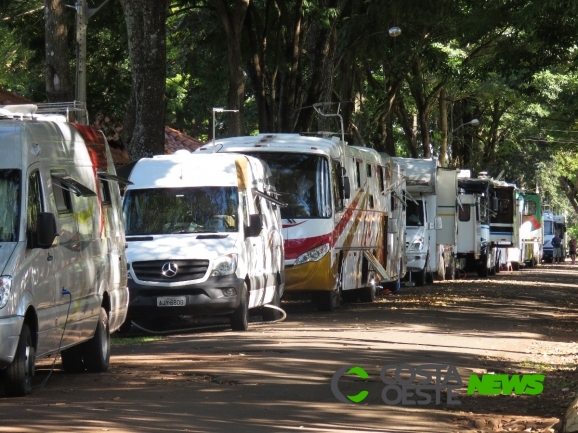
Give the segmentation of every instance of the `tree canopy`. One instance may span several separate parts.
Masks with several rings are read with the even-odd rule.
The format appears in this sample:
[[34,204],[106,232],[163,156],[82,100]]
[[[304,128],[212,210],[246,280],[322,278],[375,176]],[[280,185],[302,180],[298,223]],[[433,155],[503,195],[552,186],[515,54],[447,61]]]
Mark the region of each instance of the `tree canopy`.
[[[483,170],[529,190],[541,189],[560,213],[571,206],[578,212],[577,78],[578,6],[573,0],[491,0],[483,2],[468,0],[189,0],[154,1],[120,0],[110,2],[89,20],[87,50],[88,108],[92,118],[106,119],[111,128],[122,129],[121,140],[133,157],[161,151],[162,125],[168,125],[205,140],[212,136],[212,107],[239,110],[216,116],[216,136],[251,134],[258,132],[313,132],[329,128],[319,124],[311,105],[318,102],[339,102],[349,142],[400,156],[437,157],[445,165],[471,169],[474,174]],[[65,7],[62,0],[0,0],[0,49],[5,60],[0,67],[0,86],[40,102],[56,97],[47,84],[46,44],[53,33],[45,33],[49,22],[65,27],[57,68],[70,70],[72,86],[76,66],[75,9]],[[48,15],[60,5],[61,22]],[[88,0],[89,7],[97,8],[103,0]]]

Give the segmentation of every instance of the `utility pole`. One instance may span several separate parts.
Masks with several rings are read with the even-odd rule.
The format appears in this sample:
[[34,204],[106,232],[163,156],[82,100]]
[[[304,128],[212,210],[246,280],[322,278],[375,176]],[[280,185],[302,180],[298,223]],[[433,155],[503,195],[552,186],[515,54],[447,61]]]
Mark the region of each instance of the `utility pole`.
[[102,7],[111,0],[104,0],[102,4],[97,8],[93,8],[89,9],[87,5],[87,0],[77,0],[74,7],[76,10],[76,42],[77,46],[76,55],[76,92],[75,101],[79,103],[81,109],[76,114],[77,122],[81,124],[88,124],[88,118],[86,106],[87,100],[87,80],[86,76],[87,64],[87,32],[88,20],[102,8]]

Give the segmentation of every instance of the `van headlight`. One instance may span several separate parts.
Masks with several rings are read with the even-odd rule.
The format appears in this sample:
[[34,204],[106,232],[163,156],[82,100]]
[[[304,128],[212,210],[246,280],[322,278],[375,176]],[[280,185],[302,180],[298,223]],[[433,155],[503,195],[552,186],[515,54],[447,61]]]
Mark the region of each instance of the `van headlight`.
[[10,295],[12,282],[12,277],[5,276],[1,276],[3,277],[0,277],[0,309],[4,308],[7,304]]
[[294,265],[297,265],[305,263],[314,261],[318,261],[326,255],[330,248],[328,244],[324,244],[320,246],[308,251],[300,256],[295,260]]
[[423,250],[423,246],[424,246],[423,242],[423,238],[416,238],[418,239],[414,239],[410,246],[408,250],[411,251],[419,251]]
[[237,267],[238,255],[236,254],[230,254],[216,258],[213,262],[213,269],[210,276],[222,276],[229,275],[235,273]]

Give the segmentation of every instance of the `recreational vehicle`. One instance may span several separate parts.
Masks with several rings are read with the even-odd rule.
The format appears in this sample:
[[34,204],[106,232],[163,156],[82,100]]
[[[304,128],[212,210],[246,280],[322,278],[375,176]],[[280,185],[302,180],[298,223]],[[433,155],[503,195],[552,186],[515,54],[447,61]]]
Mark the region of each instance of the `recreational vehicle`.
[[455,274],[455,259],[457,226],[456,215],[457,169],[440,168],[437,159],[418,159],[396,157],[392,159],[404,167],[407,180],[406,185],[408,196],[406,214],[406,250],[408,278],[411,282],[419,286],[433,282],[434,278],[441,279],[453,279]]
[[378,282],[394,280],[386,260],[388,249],[388,221],[390,217],[390,191],[391,175],[379,154],[371,149],[348,145],[340,138],[307,137],[296,134],[261,134],[254,136],[221,139],[195,150],[200,153],[223,152],[235,152],[253,156],[266,162],[271,170],[272,178],[279,200],[288,204],[281,209],[285,250],[286,276],[285,293],[290,296],[311,295],[320,310],[333,310],[338,306],[341,298],[345,301],[360,300],[370,302],[375,299]]

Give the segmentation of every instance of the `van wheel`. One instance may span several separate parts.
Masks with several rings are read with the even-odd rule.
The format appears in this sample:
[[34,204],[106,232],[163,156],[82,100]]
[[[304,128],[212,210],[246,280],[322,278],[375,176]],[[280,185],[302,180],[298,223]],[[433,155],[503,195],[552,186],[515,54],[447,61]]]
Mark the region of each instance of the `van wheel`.
[[93,372],[104,372],[108,369],[110,357],[110,334],[108,316],[104,308],[100,307],[100,314],[95,333],[92,339],[87,341],[81,345],[84,362],[88,371]]
[[[281,319],[282,315],[280,311],[275,309],[264,306],[262,308],[262,317],[263,321],[273,321]],[[281,301],[279,294],[279,286],[278,284],[275,286],[273,300],[268,304],[276,307],[280,307]],[[277,283],[279,280],[277,277]]]
[[359,298],[361,302],[366,302],[370,303],[375,301],[376,295],[376,288],[375,284],[370,285],[372,286],[361,288],[359,291]]
[[80,345],[78,345],[65,350],[60,353],[62,366],[66,373],[79,373],[85,371],[85,366],[83,362],[82,353],[82,349]]
[[8,365],[4,372],[5,393],[9,396],[25,396],[31,392],[32,384],[32,379],[34,375],[35,367],[35,349],[33,345],[30,330],[27,324],[23,324],[14,359],[10,365]]
[[232,330],[237,331],[246,331],[248,328],[248,319],[249,313],[248,309],[247,292],[247,287],[245,282],[241,292],[240,304],[230,317],[230,322]]

